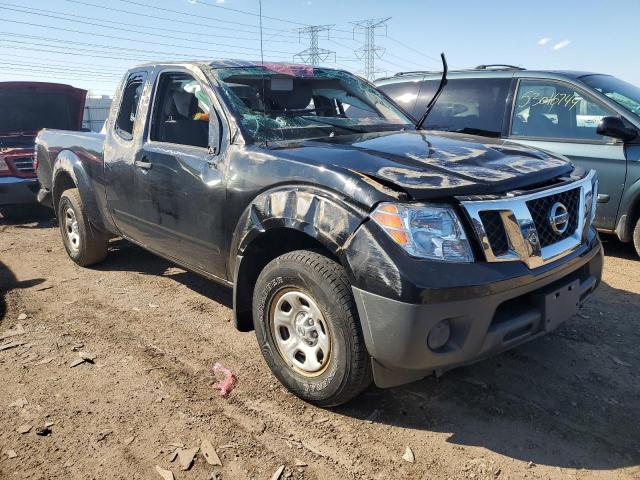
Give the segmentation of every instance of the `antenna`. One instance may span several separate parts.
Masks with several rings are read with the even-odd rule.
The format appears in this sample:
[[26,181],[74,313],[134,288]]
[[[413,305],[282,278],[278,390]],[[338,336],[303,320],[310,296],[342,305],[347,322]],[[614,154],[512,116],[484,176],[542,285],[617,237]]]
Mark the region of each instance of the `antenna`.
[[261,68],[262,66],[262,93],[263,113],[265,124],[265,135],[264,144],[266,148],[268,145],[268,131],[266,130],[268,127],[266,101],[266,89],[265,85],[266,83],[264,63],[263,36],[263,28],[262,5],[262,0],[259,0],[259,20],[260,42]]

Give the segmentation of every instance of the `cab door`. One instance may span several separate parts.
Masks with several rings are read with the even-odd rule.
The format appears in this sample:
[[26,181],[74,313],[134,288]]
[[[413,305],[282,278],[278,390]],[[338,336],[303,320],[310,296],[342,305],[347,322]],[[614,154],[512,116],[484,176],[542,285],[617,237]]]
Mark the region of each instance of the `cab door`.
[[[110,119],[107,131],[107,139],[105,143],[104,162],[106,185],[107,208],[115,224],[122,235],[134,239],[138,237],[135,204],[132,199],[136,196],[134,162],[134,156],[140,147],[142,134],[144,127],[145,108],[142,101],[149,93],[144,91],[148,88],[147,82],[148,74],[147,70],[138,70],[130,73],[120,92],[118,109],[115,114],[115,119]],[[113,100],[118,103],[118,98]]]
[[627,174],[627,161],[623,143],[614,139],[598,135],[596,131],[598,123],[604,116],[617,116],[615,112],[584,90],[565,82],[547,79],[521,79],[518,84],[510,123],[509,140],[565,156],[586,170],[593,169],[598,172],[599,186],[598,207],[594,223],[597,228],[608,230],[614,230]]
[[219,141],[220,121],[212,105],[211,92],[205,85],[206,80],[190,70],[178,68],[160,71],[155,80],[153,103],[144,142],[135,157],[136,185],[135,203],[144,245],[154,251],[205,272],[222,278],[226,276],[226,262],[224,242],[224,209],[226,194],[219,163]]

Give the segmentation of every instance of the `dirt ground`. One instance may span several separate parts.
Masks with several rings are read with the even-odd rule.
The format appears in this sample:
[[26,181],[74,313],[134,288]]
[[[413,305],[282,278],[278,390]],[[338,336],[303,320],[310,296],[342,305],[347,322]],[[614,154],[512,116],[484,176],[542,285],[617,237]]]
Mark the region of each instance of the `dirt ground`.
[[[270,479],[284,465],[281,478],[312,479],[486,479],[640,479],[640,265],[631,247],[606,238],[606,266],[602,285],[580,314],[548,336],[481,363],[393,390],[370,389],[346,406],[326,411],[309,405],[286,392],[266,368],[252,333],[237,333],[231,321],[231,292],[122,241],[114,241],[107,261],[93,269],[78,268],[67,258],[54,221],[45,217],[17,222],[0,221],[0,286],[6,304],[0,303],[0,346],[17,345],[0,351],[0,479],[162,479],[155,466],[171,470],[177,479]],[[182,472],[179,459],[171,461],[176,448],[197,448],[205,438],[215,447],[223,466],[211,466],[199,452],[190,470]],[[227,398],[221,398],[213,388],[212,363],[218,361],[238,374],[238,385]],[[96,358],[72,367],[82,351]],[[407,446],[415,453],[414,464],[402,459]]]

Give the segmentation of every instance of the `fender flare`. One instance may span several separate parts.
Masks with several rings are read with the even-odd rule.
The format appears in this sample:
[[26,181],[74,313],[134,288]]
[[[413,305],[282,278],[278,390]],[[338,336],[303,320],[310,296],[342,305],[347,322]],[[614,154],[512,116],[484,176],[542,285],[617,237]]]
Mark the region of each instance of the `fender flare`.
[[232,274],[235,270],[235,260],[237,256],[243,256],[250,244],[259,236],[269,230],[276,228],[287,228],[300,231],[321,243],[332,253],[338,256],[349,237],[369,213],[346,202],[336,193],[307,186],[281,186],[259,194],[243,212],[238,222],[233,235],[229,254],[228,273]]
[[57,155],[52,168],[52,200],[54,209],[57,215],[58,201],[57,201],[62,193],[60,190],[62,184],[60,180],[64,174],[69,176],[79,191],[87,217],[92,224],[102,231],[107,231],[103,224],[91,181],[79,157],[73,152],[69,150],[62,150]]
[[[255,265],[248,265],[247,255],[256,241],[270,231],[288,229],[301,233],[320,244],[336,257],[347,270],[347,275],[352,276],[343,256],[344,249],[361,223],[367,218],[368,212],[348,203],[337,193],[308,186],[288,186],[276,187],[257,196],[244,211],[238,222],[232,239],[227,266],[228,276],[233,282],[234,321],[238,329],[247,330],[253,328],[247,306],[249,299],[244,280],[249,271],[255,273]],[[274,251],[279,253],[284,246],[284,241],[282,245],[274,245]]]

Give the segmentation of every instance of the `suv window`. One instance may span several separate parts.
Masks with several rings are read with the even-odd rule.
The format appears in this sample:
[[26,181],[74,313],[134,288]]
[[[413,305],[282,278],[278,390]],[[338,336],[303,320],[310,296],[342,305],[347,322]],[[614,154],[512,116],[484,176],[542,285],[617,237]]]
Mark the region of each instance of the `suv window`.
[[132,137],[133,130],[140,100],[141,99],[144,85],[144,77],[139,74],[133,74],[128,80],[124,90],[116,123],[116,129],[124,138],[129,139]]
[[382,85],[378,87],[406,111],[415,116],[415,108],[421,83],[417,81],[410,81],[406,82],[402,82]]
[[[477,79],[458,79],[454,78],[449,80],[441,95],[426,121],[424,127],[429,129],[483,135],[493,137],[500,137],[505,113],[506,100],[511,80],[507,78],[503,79],[489,78]],[[419,118],[424,114],[428,103],[434,95],[440,80],[434,79],[423,81],[418,92],[413,92],[413,95],[407,95],[398,86],[395,91],[383,88],[385,92],[401,105],[408,109],[414,117]],[[405,104],[402,103],[403,98],[397,94],[405,95]],[[410,106],[407,101],[411,102]]]
[[522,80],[519,85],[512,120],[511,135],[522,137],[569,139],[604,142],[608,140],[605,137],[598,135],[596,131],[598,124],[603,117],[615,114],[590,96],[568,85],[559,82],[538,80]]
[[211,102],[203,90],[199,82],[190,75],[185,73],[163,73],[160,77],[154,107],[151,132],[151,140],[156,141],[207,148],[209,142],[209,115],[211,111]]

